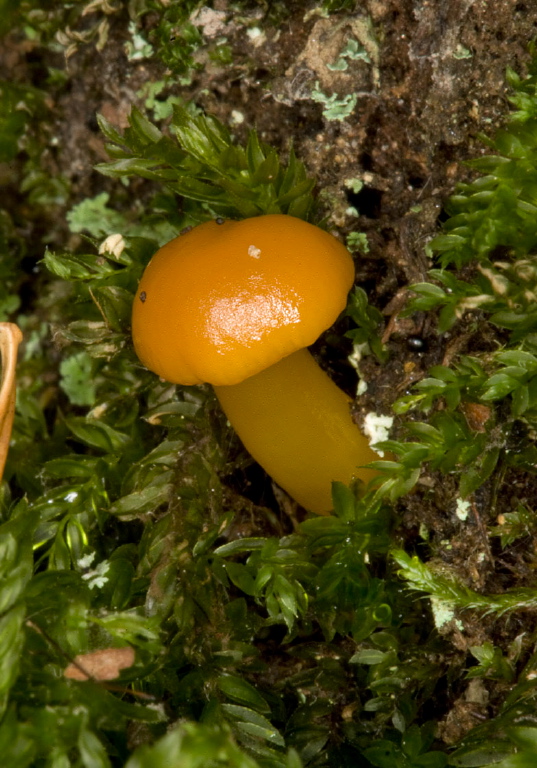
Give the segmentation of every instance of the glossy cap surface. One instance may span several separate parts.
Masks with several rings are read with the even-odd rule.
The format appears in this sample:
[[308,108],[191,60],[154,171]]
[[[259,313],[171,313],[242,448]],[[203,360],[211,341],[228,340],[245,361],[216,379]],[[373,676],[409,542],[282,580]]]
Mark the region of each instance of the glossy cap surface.
[[132,330],[135,349],[143,364],[169,382],[187,384],[207,382],[216,385],[235,384],[257,373],[297,350],[311,344],[332,324],[343,309],[354,278],[353,261],[346,248],[330,234],[295,217],[275,213],[241,221],[207,222],[167,243],[155,254],[142,276],[133,305]]

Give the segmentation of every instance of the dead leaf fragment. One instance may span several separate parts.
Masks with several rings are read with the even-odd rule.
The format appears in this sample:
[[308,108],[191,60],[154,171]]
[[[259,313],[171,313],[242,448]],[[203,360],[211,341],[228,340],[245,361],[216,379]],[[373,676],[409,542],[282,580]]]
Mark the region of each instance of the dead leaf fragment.
[[460,408],[462,411],[471,430],[475,432],[484,433],[486,430],[485,425],[490,418],[492,414],[491,408],[482,404],[468,401],[464,401],[460,403]]
[[85,681],[91,679],[100,681],[117,679],[121,670],[132,666],[135,660],[135,653],[134,648],[130,647],[103,649],[85,654],[77,655],[74,660],[64,671],[64,676],[72,680]]

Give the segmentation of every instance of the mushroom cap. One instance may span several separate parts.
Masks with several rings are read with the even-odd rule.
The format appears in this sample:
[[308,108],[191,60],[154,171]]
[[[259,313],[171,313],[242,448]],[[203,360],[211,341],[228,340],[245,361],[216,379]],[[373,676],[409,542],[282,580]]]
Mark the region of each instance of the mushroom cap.
[[311,344],[332,324],[343,309],[354,278],[353,261],[347,249],[334,237],[315,226],[289,215],[271,214],[238,221],[208,221],[170,241],[153,256],[142,277],[134,300],[132,324],[134,346],[140,360],[151,370],[168,381],[187,385],[208,382],[214,385],[236,384],[268,367],[297,350]]

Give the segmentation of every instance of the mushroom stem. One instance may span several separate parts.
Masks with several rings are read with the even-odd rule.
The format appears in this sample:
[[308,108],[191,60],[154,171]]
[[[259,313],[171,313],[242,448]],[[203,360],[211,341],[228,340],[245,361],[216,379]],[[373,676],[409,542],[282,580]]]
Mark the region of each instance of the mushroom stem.
[[292,354],[259,373],[235,385],[213,387],[218,399],[226,415],[248,451],[273,479],[299,503],[307,509],[318,514],[328,514],[332,508],[331,483],[336,480],[349,484],[355,477],[366,482],[377,474],[375,470],[361,467],[378,458],[352,419],[349,399],[319,367],[306,348]]
[[0,323],[0,355],[2,367],[2,377],[0,389],[0,481],[2,478],[9,447],[15,408],[15,400],[16,388],[15,375],[18,347],[22,339],[22,334],[17,325],[10,323]]

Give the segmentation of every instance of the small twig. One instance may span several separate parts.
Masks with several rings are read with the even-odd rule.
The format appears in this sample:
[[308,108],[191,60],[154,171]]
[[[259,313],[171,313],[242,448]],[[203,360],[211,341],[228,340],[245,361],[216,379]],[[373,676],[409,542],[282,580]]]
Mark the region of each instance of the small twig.
[[15,409],[16,381],[15,377],[18,347],[23,338],[20,330],[17,325],[10,323],[0,323],[0,354],[2,369],[2,377],[0,391],[0,481],[2,477],[9,448]]

